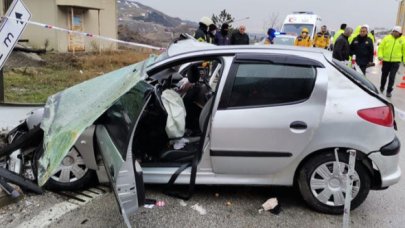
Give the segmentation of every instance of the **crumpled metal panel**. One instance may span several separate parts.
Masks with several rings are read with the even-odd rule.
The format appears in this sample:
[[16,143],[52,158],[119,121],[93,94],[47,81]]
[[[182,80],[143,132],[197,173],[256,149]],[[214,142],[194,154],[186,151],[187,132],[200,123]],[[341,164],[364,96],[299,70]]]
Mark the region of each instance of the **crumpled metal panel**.
[[154,56],[147,60],[136,64],[125,67],[79,84],[49,97],[45,106],[44,118],[40,126],[44,131],[44,153],[39,160],[38,171],[38,182],[40,186],[44,185],[49,178],[56,170],[70,149],[78,138],[87,127],[93,124],[95,120],[101,116],[114,102],[133,87],[141,80],[140,77],[143,73],[145,68],[155,61],[156,57]]

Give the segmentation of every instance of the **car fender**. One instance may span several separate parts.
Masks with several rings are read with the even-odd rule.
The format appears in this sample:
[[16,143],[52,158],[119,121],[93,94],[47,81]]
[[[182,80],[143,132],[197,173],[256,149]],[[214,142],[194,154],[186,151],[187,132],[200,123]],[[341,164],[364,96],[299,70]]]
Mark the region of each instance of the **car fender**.
[[95,125],[91,125],[91,126],[85,129],[85,130],[80,136],[74,145],[79,152],[83,159],[88,169],[98,170],[94,147],[94,140]]

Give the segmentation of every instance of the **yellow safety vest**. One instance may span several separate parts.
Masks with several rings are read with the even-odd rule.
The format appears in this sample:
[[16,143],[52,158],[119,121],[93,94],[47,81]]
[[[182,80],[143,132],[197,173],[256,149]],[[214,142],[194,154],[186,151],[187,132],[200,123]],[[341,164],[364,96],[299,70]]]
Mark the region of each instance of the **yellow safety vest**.
[[312,42],[311,41],[310,37],[309,36],[305,38],[304,39],[301,35],[299,36],[295,39],[294,45],[296,46],[309,47],[310,47]]

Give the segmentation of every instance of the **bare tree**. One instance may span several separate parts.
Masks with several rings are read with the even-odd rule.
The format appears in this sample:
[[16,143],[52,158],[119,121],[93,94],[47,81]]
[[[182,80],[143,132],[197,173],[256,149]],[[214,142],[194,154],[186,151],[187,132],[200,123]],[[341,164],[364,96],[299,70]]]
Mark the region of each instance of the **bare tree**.
[[263,30],[266,31],[267,31],[268,28],[280,29],[282,24],[281,24],[278,11],[277,13],[272,12],[271,15],[270,14],[267,20],[266,18],[263,22]]

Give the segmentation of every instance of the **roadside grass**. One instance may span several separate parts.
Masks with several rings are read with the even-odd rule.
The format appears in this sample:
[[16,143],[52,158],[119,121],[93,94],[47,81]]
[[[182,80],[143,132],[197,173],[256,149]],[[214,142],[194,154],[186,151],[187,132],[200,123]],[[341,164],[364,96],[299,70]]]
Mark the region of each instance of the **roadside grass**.
[[70,53],[62,54],[55,54],[51,53],[41,56],[46,62],[45,66],[41,67],[29,67],[10,69],[4,72],[5,103],[45,103],[48,96],[49,96],[84,81],[123,67],[146,59],[149,55],[148,53],[143,53],[127,50],[121,50],[119,51],[108,51],[100,53],[86,53],[74,55]]

